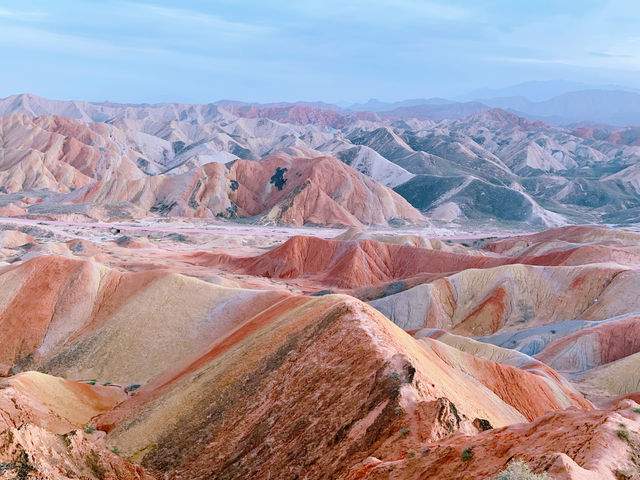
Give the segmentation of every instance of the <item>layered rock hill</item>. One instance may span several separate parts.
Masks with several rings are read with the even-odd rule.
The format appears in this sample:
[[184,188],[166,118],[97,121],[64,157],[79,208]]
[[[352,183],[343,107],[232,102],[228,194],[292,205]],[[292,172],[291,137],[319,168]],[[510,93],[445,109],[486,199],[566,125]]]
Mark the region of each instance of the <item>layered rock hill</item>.
[[[392,459],[413,438],[438,440],[456,431],[475,433],[487,425],[499,426],[535,418],[545,412],[572,405],[590,410],[591,404],[569,386],[549,377],[466,355],[443,345],[417,342],[370,307],[350,297],[332,295],[315,298],[228,289],[164,272],[139,274],[111,272],[89,261],[61,259],[43,256],[8,270],[0,276],[13,278],[17,289],[9,293],[3,316],[14,318],[22,295],[42,289],[29,274],[35,271],[50,279],[50,293],[35,310],[43,315],[29,320],[34,327],[15,338],[19,345],[4,353],[3,362],[14,370],[38,369],[97,384],[92,386],[32,373],[10,377],[9,386],[27,397],[20,409],[29,412],[29,402],[41,402],[60,419],[40,418],[35,412],[21,421],[55,434],[85,425],[107,433],[103,444],[136,461],[150,473],[178,478],[231,478],[294,475],[341,475],[349,466],[374,454]],[[72,389],[75,400],[68,400],[65,392],[48,399],[53,389]],[[169,332],[166,343],[159,340],[154,323]],[[171,308],[162,302],[168,288],[172,293]],[[339,404],[338,415],[326,415]],[[542,395],[534,404],[523,400]],[[134,396],[124,397],[139,384]],[[100,469],[106,460],[95,459]],[[25,448],[26,455],[40,456]],[[179,323],[169,328],[170,318]],[[265,447],[271,450],[265,462]],[[77,441],[85,441],[80,432]]]
[[202,252],[191,253],[192,260],[212,266],[222,265],[250,275],[286,279],[298,279],[315,285],[351,289],[360,286],[378,285],[395,281],[411,280],[414,276],[440,275],[469,268],[481,268],[500,264],[505,260],[493,257],[470,255],[440,251],[408,245],[401,245],[373,240],[344,241],[323,239],[307,236],[295,236],[270,251],[254,257],[237,257],[225,254]]
[[281,155],[257,162],[239,160],[232,165],[229,176],[232,183],[232,192],[229,197],[238,208],[240,215],[253,216],[262,214],[267,221],[297,225],[308,223],[320,225],[343,225],[386,224],[389,220],[419,222],[424,219],[413,207],[396,193],[331,157],[299,159]]
[[[419,229],[368,231],[365,226],[428,225],[457,224],[534,229],[574,222],[635,223],[640,216],[637,129],[600,127],[558,128],[473,102],[403,104],[389,112],[347,111],[325,104],[244,104],[240,103],[136,105],[54,101],[23,94],[0,100],[0,215],[35,216],[0,231],[0,479],[190,479],[494,479],[513,467],[562,480],[633,479],[640,477],[640,333],[640,235],[636,231],[581,225],[504,238],[441,239],[421,237]],[[79,219],[125,220],[143,217],[225,218],[272,225],[353,227],[332,239],[293,235],[292,229],[256,227],[245,231],[176,228],[169,218],[104,225]]]

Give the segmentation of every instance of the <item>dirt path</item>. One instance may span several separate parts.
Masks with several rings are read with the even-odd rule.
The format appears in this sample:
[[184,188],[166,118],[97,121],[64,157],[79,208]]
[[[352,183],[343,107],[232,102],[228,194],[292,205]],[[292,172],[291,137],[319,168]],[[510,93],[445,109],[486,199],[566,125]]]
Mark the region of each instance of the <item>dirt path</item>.
[[[152,224],[141,224],[133,225],[129,223],[109,222],[68,222],[52,220],[29,219],[13,217],[0,217],[0,224],[31,225],[40,225],[64,227],[92,228],[96,229],[111,230],[115,229],[123,232],[130,231],[144,231],[168,233],[233,235],[255,235],[288,238],[298,235],[308,235],[323,238],[332,238],[342,233],[345,229],[314,227],[268,227],[259,225],[251,226],[245,226],[225,224],[216,225],[208,224],[204,227],[180,226],[167,226]],[[416,234],[428,238],[438,238],[444,240],[459,241],[481,239],[489,237],[496,238],[503,238],[518,235],[527,235],[536,232],[521,232],[487,233],[483,234],[446,232],[448,234],[421,229],[413,230],[409,228],[393,229],[374,229],[368,231],[373,234],[380,233],[399,235]]]

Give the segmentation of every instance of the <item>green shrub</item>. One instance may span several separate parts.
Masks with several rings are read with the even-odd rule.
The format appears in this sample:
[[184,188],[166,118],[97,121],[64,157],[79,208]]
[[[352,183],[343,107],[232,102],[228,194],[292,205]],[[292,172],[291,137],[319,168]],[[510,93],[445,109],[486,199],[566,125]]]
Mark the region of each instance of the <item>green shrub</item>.
[[467,447],[462,451],[461,456],[462,461],[464,461],[466,462],[472,459],[473,455],[472,447]]
[[630,435],[629,431],[625,428],[621,428],[617,430],[616,429],[616,433],[619,438],[628,442]]
[[636,407],[634,409],[633,407],[633,412],[639,414],[640,414],[640,408]]
[[536,474],[532,473],[529,467],[521,460],[516,459],[510,463],[506,469],[498,474],[495,480],[551,480],[547,474]]
[[85,433],[90,434],[94,432],[95,432],[95,428],[91,427],[86,427],[84,430]]
[[416,453],[415,450],[408,450],[406,454],[406,458],[411,458],[415,457]]
[[113,447],[111,450],[111,452],[117,455],[120,455],[120,452],[118,448],[117,447]]
[[401,437],[405,437],[410,432],[408,428],[402,428],[399,430],[399,434]]

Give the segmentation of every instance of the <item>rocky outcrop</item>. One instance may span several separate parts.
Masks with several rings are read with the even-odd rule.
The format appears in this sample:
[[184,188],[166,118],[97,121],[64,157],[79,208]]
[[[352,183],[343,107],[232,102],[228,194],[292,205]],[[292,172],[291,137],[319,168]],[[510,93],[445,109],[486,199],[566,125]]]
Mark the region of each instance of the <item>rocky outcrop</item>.
[[471,478],[494,478],[514,460],[524,461],[534,473],[547,474],[554,479],[579,480],[617,480],[621,478],[631,479],[639,473],[638,454],[640,447],[640,415],[633,410],[639,408],[635,402],[624,400],[612,409],[587,411],[567,410],[550,413],[529,424],[519,424],[492,430],[473,436],[459,435],[438,443],[414,443],[402,456],[390,461],[384,461],[374,457],[370,457],[354,468],[346,478],[350,480],[380,480],[426,478],[460,480]]
[[84,478],[95,480],[153,480],[141,467],[132,464],[113,451],[108,450],[104,442],[104,434],[85,426],[93,417],[111,409],[127,396],[122,387],[94,385],[66,380],[35,372],[30,372],[0,381],[0,478],[5,479],[39,478],[57,480]]

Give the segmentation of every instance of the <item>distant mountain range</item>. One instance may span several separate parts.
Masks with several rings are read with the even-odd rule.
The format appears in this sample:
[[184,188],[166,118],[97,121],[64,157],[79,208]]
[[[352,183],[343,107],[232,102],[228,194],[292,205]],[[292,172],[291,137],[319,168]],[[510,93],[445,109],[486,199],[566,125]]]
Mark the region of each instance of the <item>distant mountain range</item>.
[[[546,82],[528,82],[500,89],[480,89],[452,99],[436,98],[419,98],[387,103],[373,98],[366,102],[343,106],[322,102],[276,102],[263,104],[229,100],[220,100],[207,104],[212,111],[219,107],[236,115],[247,118],[266,117],[277,120],[285,117],[298,118],[297,123],[304,124],[311,120],[307,115],[321,115],[325,123],[337,128],[342,128],[353,120],[389,121],[412,119],[440,121],[460,119],[472,114],[495,108],[499,108],[534,121],[539,120],[551,125],[566,126],[597,125],[603,128],[640,126],[640,90],[627,87],[612,85],[593,86],[576,82],[550,81]],[[129,107],[145,107],[147,111],[158,111],[158,106],[187,104],[155,104],[133,105],[104,102],[60,101],[45,99],[28,94],[7,97],[0,103],[0,115],[12,112],[18,112],[35,115],[57,112],[66,117],[81,120],[103,121],[113,117],[115,111],[125,110]],[[193,107],[202,111],[202,105]],[[206,119],[208,114],[203,111]]]
[[480,99],[510,97],[523,97],[533,102],[541,102],[568,93],[587,90],[603,90],[626,91],[640,93],[640,89],[636,89],[618,85],[595,85],[586,83],[561,80],[549,80],[547,81],[529,81],[501,88],[484,88],[471,91],[453,98],[453,100],[460,101],[468,101]]
[[624,126],[640,124],[640,93],[628,91],[610,90],[582,90],[563,94],[544,101],[537,102],[531,101],[523,97],[500,97],[483,99],[479,101],[489,106],[502,108],[526,116],[531,119],[543,120],[548,123],[559,125],[566,125],[584,122],[594,122],[619,126]]
[[408,100],[397,102],[382,102],[373,98],[366,103],[350,105],[349,109],[353,111],[372,111],[384,115],[396,114],[400,116],[412,113],[417,118],[430,118],[436,120],[461,118],[456,112],[468,114],[497,107],[525,117],[531,120],[540,120],[553,125],[568,125],[587,122],[618,126],[627,126],[640,124],[640,90],[613,85],[593,86],[584,83],[560,81],[528,82],[501,89],[481,89],[457,97],[453,100],[438,98]]

